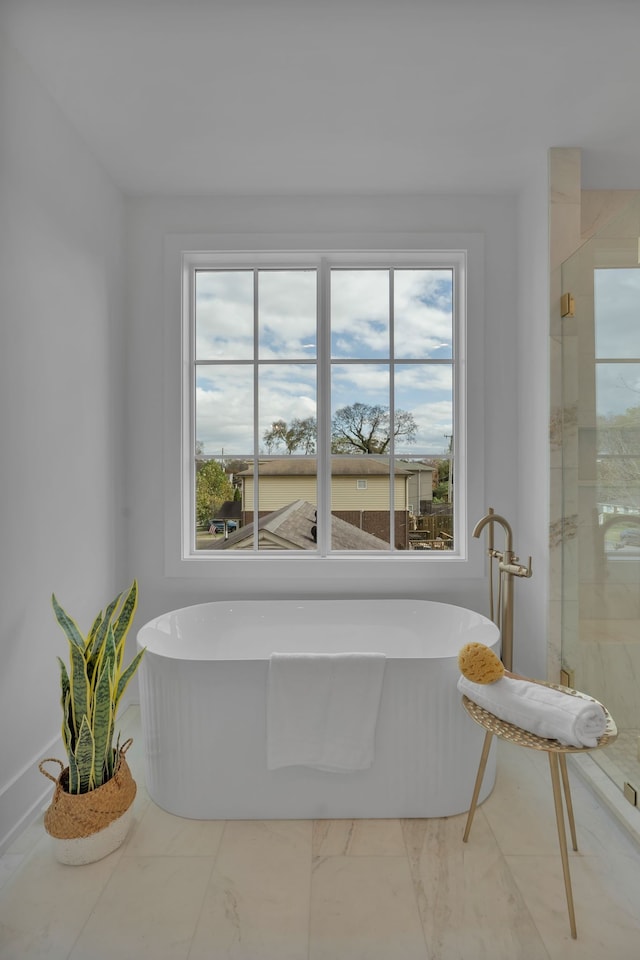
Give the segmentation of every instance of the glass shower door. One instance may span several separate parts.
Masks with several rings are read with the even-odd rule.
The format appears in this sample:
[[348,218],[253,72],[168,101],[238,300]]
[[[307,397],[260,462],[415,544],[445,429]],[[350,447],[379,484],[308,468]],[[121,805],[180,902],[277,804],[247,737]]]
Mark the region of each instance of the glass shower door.
[[562,434],[563,529],[562,572],[562,663],[574,686],[604,702],[619,728],[619,739],[606,750],[594,752],[593,758],[622,790],[626,782],[640,793],[640,266],[639,261],[640,197],[623,214],[587,242],[562,267],[563,292],[573,295],[573,312],[562,320],[563,425]]

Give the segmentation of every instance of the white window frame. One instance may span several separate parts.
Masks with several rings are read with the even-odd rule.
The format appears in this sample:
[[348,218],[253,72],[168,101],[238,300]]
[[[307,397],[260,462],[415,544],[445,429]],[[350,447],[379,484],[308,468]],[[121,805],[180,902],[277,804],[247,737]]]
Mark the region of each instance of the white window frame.
[[[301,580],[311,575],[352,568],[354,575],[370,576],[374,568],[383,580],[398,574],[398,565],[420,565],[421,574],[430,579],[483,576],[482,561],[477,551],[470,550],[469,517],[484,513],[484,419],[482,415],[484,375],[484,271],[482,235],[475,234],[437,235],[382,235],[371,237],[276,235],[269,238],[232,235],[170,235],[165,238],[164,300],[165,304],[165,390],[164,394],[165,450],[165,572],[167,576],[220,578],[222,570],[240,572],[234,564],[241,563],[243,572],[254,566],[264,576],[270,564],[278,564],[278,574]],[[299,551],[248,553],[244,551],[196,552],[192,545],[192,505],[187,491],[193,490],[191,321],[189,276],[193,268],[216,265],[280,265],[292,268],[299,264],[317,265],[318,259],[329,258],[332,267],[340,264],[394,267],[411,266],[453,267],[457,276],[454,407],[454,455],[456,467],[456,500],[454,512],[455,552],[402,551],[372,555],[320,555],[307,550],[301,565]],[[329,388],[329,370],[324,370],[325,383],[319,376],[319,392]],[[328,499],[328,484],[323,492],[319,476],[318,497]],[[468,303],[472,303],[472,323],[468,323]]]

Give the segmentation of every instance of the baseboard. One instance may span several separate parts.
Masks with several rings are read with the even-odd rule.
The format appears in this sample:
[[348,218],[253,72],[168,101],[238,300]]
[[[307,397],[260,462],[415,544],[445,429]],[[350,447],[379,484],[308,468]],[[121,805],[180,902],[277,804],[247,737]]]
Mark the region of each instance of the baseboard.
[[[65,753],[59,734],[46,745],[41,752],[28,763],[22,769],[0,792],[0,856],[5,851],[24,829],[37,819],[43,809],[48,805],[53,789],[53,784],[44,777],[38,768],[40,761],[46,757],[56,757],[64,761]],[[56,767],[51,764],[51,772],[55,775]]]

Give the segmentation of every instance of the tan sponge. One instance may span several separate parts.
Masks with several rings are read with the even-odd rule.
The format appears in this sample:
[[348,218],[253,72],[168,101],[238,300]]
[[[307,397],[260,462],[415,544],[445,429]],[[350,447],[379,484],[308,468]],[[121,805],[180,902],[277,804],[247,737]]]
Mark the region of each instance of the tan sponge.
[[468,680],[481,684],[490,684],[502,678],[505,671],[502,662],[490,648],[478,642],[470,642],[460,649],[458,656],[458,663],[460,671]]

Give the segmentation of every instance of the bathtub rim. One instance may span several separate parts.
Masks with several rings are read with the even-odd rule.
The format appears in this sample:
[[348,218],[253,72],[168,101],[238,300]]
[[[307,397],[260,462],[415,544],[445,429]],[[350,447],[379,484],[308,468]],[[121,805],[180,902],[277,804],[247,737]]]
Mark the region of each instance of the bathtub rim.
[[[361,604],[369,606],[373,604],[396,605],[406,608],[408,604],[440,609],[460,611],[470,616],[472,622],[486,630],[487,637],[473,637],[479,642],[484,643],[499,654],[501,637],[499,628],[490,618],[468,607],[453,603],[422,598],[346,597],[312,598],[247,598],[231,600],[214,600],[191,604],[167,611],[149,620],[138,629],[136,636],[137,649],[146,648],[145,659],[149,656],[163,660],[190,663],[202,662],[235,663],[250,661],[269,661],[271,654],[276,649],[264,650],[252,656],[185,656],[183,649],[177,647],[175,653],[154,649],[150,641],[145,644],[141,638],[144,632],[151,633],[164,620],[184,614],[195,614],[204,609],[209,610],[216,607],[224,609],[272,606],[285,604],[299,608],[307,604],[317,605],[334,604]],[[456,659],[459,650],[466,641],[462,640],[456,650],[421,655],[403,656],[395,655],[393,650],[382,651],[388,660],[427,660],[434,663]]]

